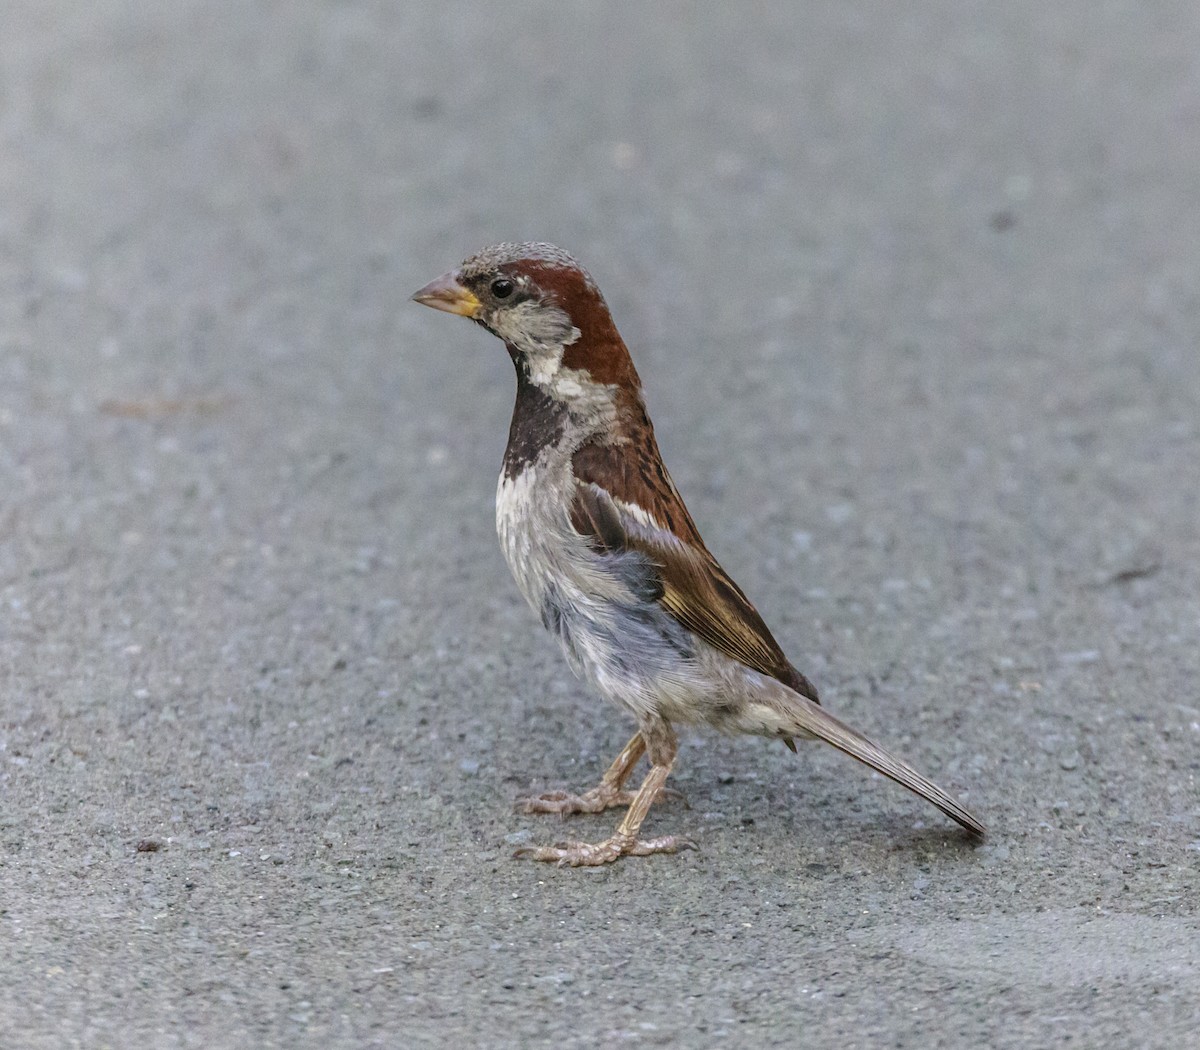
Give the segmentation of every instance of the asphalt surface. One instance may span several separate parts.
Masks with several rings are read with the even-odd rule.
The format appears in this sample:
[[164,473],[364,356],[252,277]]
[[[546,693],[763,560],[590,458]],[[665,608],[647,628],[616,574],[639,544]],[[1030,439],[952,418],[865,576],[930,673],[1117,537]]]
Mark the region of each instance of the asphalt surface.
[[[115,1047],[1184,1047],[1200,1028],[1200,66],[1195,2],[839,2],[726,5],[539,3],[7,0],[0,49],[0,1046],[17,1050]],[[596,275],[638,360],[667,460],[707,539],[830,706],[958,793],[993,829],[976,849],[933,809],[831,751],[686,735],[673,782],[689,799],[654,810],[647,830],[692,835],[700,851],[575,872],[511,860],[515,845],[608,834],[614,814],[560,823],[512,811],[521,792],[594,783],[631,727],[576,683],[509,581],[493,534],[492,499],[514,389],[508,357],[486,333],[407,302],[411,291],[487,242],[548,238],[575,251]]]

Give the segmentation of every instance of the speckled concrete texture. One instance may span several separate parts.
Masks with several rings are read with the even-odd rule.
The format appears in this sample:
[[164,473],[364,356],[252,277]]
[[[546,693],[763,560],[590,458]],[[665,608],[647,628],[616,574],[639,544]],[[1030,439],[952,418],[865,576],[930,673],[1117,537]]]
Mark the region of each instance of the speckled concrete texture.
[[[740,5],[189,0],[7,0],[0,37],[0,1046],[7,1048],[775,1047],[1183,1047],[1200,1028],[1200,11],[1195,2],[783,2]],[[831,751],[686,735],[674,782],[690,802],[655,808],[647,830],[692,835],[702,849],[589,872],[512,861],[516,844],[608,833],[613,814],[561,823],[512,811],[519,793],[594,782],[631,727],[577,684],[508,579],[493,533],[492,497],[514,389],[508,357],[487,334],[407,302],[410,292],[486,242],[547,238],[574,250],[599,280],[640,366],[666,458],[708,541],[830,705],[962,796],[994,832],[976,849],[932,809]]]

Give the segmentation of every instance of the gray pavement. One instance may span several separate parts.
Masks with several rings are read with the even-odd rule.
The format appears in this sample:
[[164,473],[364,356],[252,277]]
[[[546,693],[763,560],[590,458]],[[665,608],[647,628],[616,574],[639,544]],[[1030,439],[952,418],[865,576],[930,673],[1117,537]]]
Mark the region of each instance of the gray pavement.
[[[1179,2],[839,2],[724,5],[542,3],[7,0],[0,44],[0,1048],[88,1047],[1185,1047],[1200,1026],[1200,91],[1200,6]],[[930,808],[832,752],[688,735],[674,781],[691,803],[655,810],[649,828],[692,834],[702,850],[586,873],[511,861],[514,844],[563,838],[568,828],[511,810],[522,791],[593,782],[630,728],[574,681],[509,581],[492,532],[492,496],[514,388],[507,356],[488,335],[406,302],[409,292],[484,243],[507,238],[556,240],[589,263],[637,357],[668,462],[707,539],[832,707],[959,793],[994,829],[977,849]],[[604,836],[612,815],[575,820],[571,833]]]

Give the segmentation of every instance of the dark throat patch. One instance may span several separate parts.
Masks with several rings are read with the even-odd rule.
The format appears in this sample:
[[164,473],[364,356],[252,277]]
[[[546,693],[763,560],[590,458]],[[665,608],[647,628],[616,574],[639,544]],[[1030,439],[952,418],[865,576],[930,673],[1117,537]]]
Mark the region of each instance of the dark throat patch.
[[565,404],[552,398],[531,381],[528,364],[523,355],[506,344],[517,372],[517,392],[507,445],[503,462],[503,473],[506,478],[514,478],[533,462],[543,447],[556,444],[562,438],[568,412]]

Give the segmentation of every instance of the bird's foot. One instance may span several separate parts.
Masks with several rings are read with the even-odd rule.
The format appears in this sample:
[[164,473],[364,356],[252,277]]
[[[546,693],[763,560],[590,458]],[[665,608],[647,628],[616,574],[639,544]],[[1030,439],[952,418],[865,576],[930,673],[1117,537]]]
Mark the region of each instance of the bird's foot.
[[645,856],[656,853],[673,853],[683,850],[698,848],[694,842],[681,836],[673,835],[650,839],[640,839],[635,836],[618,832],[603,842],[594,844],[579,842],[571,842],[549,847],[524,847],[513,852],[515,858],[555,863],[559,866],[597,866],[610,863],[623,856]]
[[[564,817],[576,813],[598,813],[612,807],[629,807],[637,792],[619,789],[610,784],[603,783],[579,795],[563,791],[553,791],[534,796],[517,799],[515,805],[519,811],[527,814],[540,813],[556,813]],[[658,792],[654,801],[675,800],[686,801],[681,792],[664,788]]]

